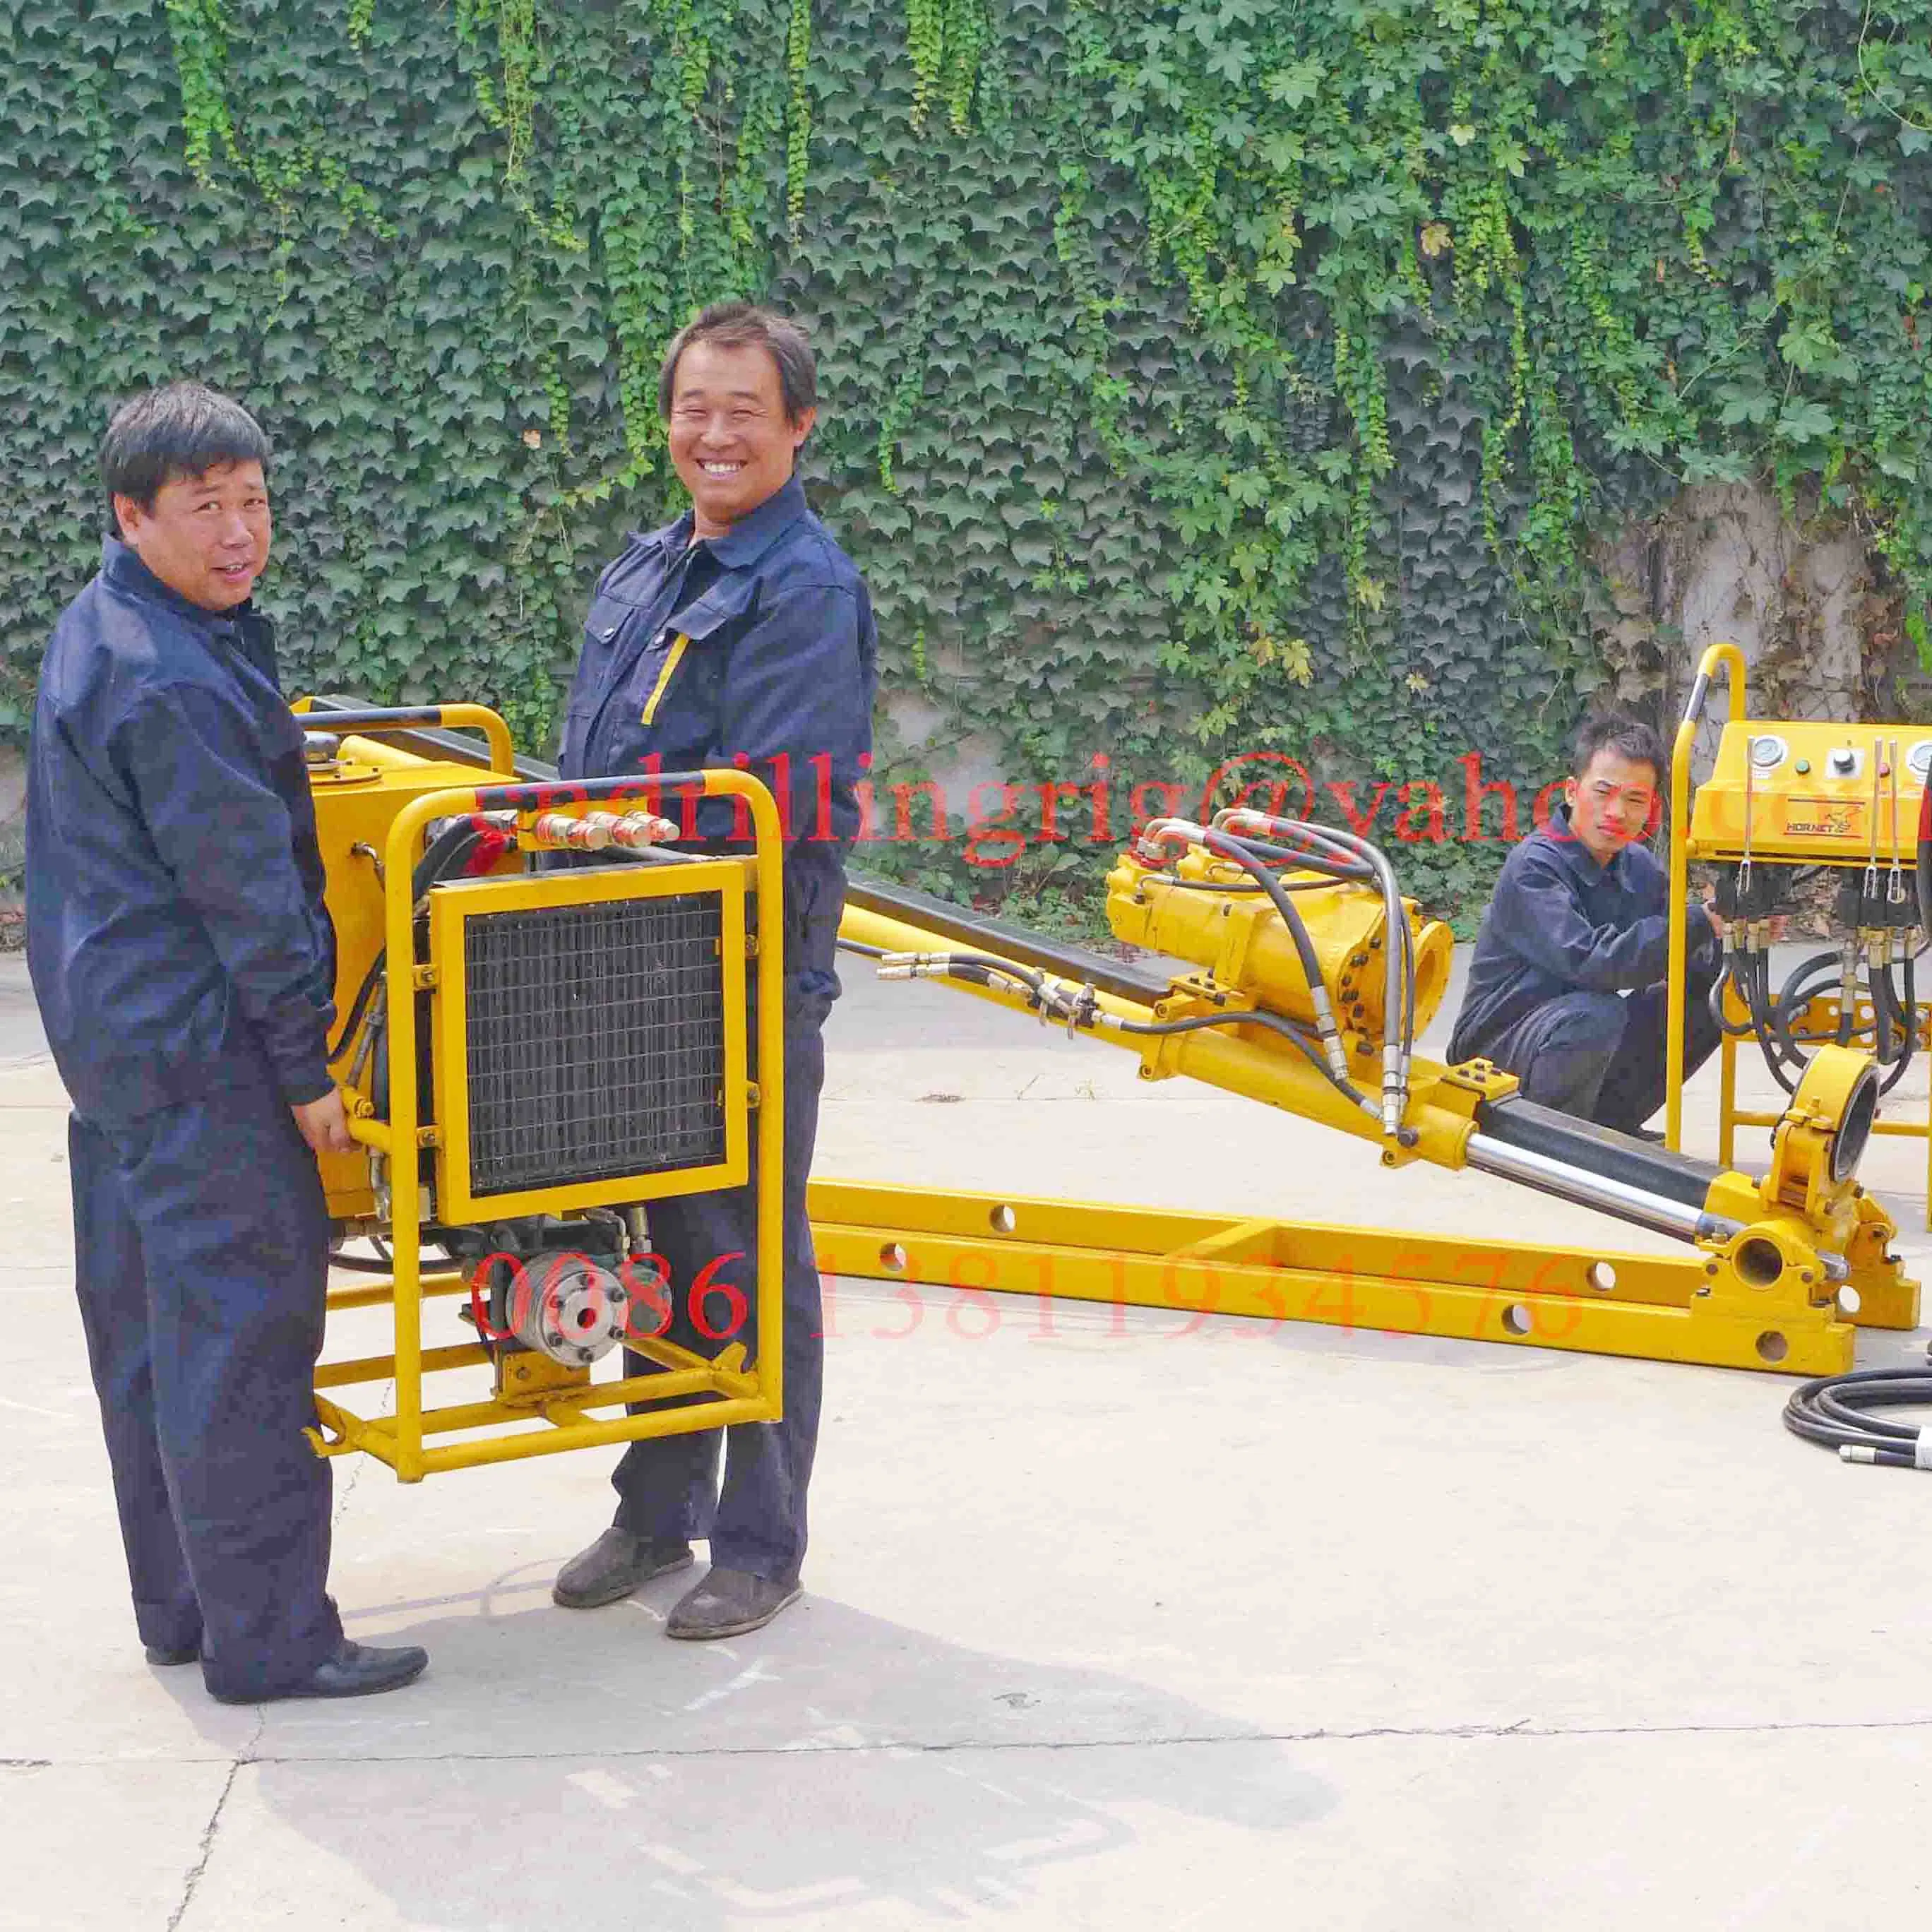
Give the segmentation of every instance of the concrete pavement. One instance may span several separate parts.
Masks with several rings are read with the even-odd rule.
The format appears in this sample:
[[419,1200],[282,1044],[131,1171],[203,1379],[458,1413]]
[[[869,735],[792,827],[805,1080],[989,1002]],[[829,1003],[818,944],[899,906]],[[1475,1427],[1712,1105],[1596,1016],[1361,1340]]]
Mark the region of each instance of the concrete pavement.
[[[352,1634],[428,1642],[430,1676],[394,1696],[340,1706],[216,1706],[192,1670],[150,1670],[136,1644],[70,1282],[62,1100],[16,961],[0,961],[0,1209],[14,1372],[0,1387],[0,1798],[10,1853],[0,1928],[194,1932],[284,1926],[388,1932],[515,1932],[551,1923],[688,1932],[922,1928],[1780,1928],[1876,1921],[1922,1903],[1918,1828],[1932,1735],[1924,1488],[1908,1473],[1849,1468],[1780,1429],[1784,1379],[1327,1328],[1024,1303],[970,1305],[947,1292],[836,1283],[807,1599],[764,1634],[717,1646],[662,1640],[680,1578],[592,1614],[550,1606],[553,1570],[607,1520],[603,1457],[578,1454],[400,1486],[374,1463],[338,1462],[335,1587]],[[1667,1246],[1480,1177],[1380,1171],[1371,1150],[1181,1082],[1138,1083],[1129,1055],[1049,1034],[932,986],[879,987],[856,967],[833,1023],[819,1168],[826,1175],[1255,1211],[1624,1248]],[[1867,1178],[1907,1188],[1922,1166],[1913,1143],[1877,1143]],[[1921,1360],[1924,1337],[1867,1337],[1864,1360]],[[1924,1274],[1922,1197],[1893,1202]]]

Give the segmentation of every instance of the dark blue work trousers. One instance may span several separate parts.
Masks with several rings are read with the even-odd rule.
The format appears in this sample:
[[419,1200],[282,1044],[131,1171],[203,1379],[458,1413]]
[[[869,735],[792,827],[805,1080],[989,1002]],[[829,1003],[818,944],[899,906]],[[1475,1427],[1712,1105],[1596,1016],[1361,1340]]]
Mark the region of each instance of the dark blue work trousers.
[[[1666,1093],[1666,987],[1657,984],[1627,994],[1582,990],[1562,995],[1527,1014],[1486,1048],[1484,1058],[1517,1077],[1526,1100],[1628,1133],[1643,1125],[1663,1103]],[[1708,1005],[1712,976],[1694,968],[1688,975],[1684,1069],[1687,1080],[1716,1049],[1720,1034]]]
[[303,1680],[340,1645],[341,1625],[325,1588],[330,1544],[331,1474],[303,1433],[316,1420],[312,1378],[324,1331],[328,1226],[316,1164],[266,1072],[110,1127],[74,1115],[69,1131],[78,1293],[123,1534],[140,1635],[148,1645],[200,1650],[209,1689],[234,1700],[284,1691]]
[[[788,1585],[797,1580],[807,1540],[807,1496],[820,1420],[823,1357],[820,1286],[806,1204],[824,1066],[822,1029],[831,1001],[823,995],[788,993],[784,1067],[783,1225],[783,1416],[780,1421],[638,1440],[628,1446],[612,1478],[620,1498],[616,1525],[651,1542],[709,1538],[712,1562]],[[652,1246],[669,1267],[674,1314],[666,1337],[710,1356],[738,1340],[756,1352],[755,1194],[751,1185],[652,1203],[648,1211]],[[708,1294],[694,1320],[691,1291],[713,1262],[712,1282],[734,1284],[744,1296],[747,1312],[736,1334],[729,1333],[734,1306],[724,1293]],[[627,1356],[627,1373],[648,1373],[654,1365],[636,1354]],[[760,1120],[753,1116],[754,1174]],[[722,1487],[718,1478],[721,1434],[724,1438]]]

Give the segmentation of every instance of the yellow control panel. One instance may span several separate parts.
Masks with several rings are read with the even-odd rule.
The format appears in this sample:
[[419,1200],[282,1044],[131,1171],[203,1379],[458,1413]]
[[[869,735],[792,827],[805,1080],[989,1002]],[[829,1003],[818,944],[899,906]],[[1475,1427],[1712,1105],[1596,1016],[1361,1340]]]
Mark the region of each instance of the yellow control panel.
[[1689,856],[1700,860],[1753,858],[1844,866],[1914,862],[1921,802],[1932,760],[1932,730],[1924,726],[1748,721],[1726,725],[1713,774],[1697,790],[1691,817]]

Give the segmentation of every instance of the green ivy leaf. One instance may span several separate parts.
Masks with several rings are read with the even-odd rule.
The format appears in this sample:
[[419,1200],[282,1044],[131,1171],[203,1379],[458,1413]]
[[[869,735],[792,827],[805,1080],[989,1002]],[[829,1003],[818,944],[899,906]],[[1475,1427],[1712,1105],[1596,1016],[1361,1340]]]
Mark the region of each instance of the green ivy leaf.
[[1774,434],[1780,441],[1794,444],[1820,443],[1836,433],[1838,424],[1832,412],[1819,403],[1795,399],[1784,405],[1774,425]]

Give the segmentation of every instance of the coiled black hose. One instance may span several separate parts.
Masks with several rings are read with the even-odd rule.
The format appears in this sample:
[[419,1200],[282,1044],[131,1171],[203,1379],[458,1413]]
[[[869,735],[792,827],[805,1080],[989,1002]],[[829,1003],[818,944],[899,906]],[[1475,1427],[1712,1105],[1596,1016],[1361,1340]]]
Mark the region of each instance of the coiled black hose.
[[[1809,956],[1792,970],[1776,995],[1769,992],[1769,957],[1760,953],[1756,964],[1756,982],[1750,1006],[1754,1021],[1759,1027],[1767,1064],[1786,1093],[1794,1093],[1809,1064],[1804,1047],[1791,1030],[1797,1016],[1841,976],[1841,962],[1836,951],[1828,950]],[[1834,1043],[1849,1046],[1856,1022],[1856,1011],[1842,1004]]]
[[[1841,961],[1836,950],[1827,950],[1810,956],[1794,968],[1776,994],[1770,991],[1768,955],[1762,952],[1730,951],[1709,997],[1710,1011],[1721,1030],[1735,1037],[1756,1035],[1767,1068],[1786,1094],[1794,1094],[1809,1064],[1805,1046],[1791,1030],[1796,1018],[1841,974]],[[1735,989],[1748,1016],[1745,1021],[1733,1024],[1724,1015],[1724,994],[1727,986]],[[1856,1012],[1842,1004],[1834,1042],[1849,1046],[1855,1035]],[[1874,985],[1874,1014],[1883,1029],[1886,1010],[1885,995]],[[1888,1090],[1903,1072],[1903,1063],[1892,1066],[1884,1091]]]
[[1786,1428],[1805,1439],[1838,1449],[1843,1459],[1892,1467],[1920,1467],[1917,1451],[1921,1430],[1870,1412],[1912,1406],[1932,1406],[1932,1370],[1882,1368],[1808,1380],[1792,1393],[1783,1414]]
[[[1793,1093],[1809,1063],[1804,1046],[1791,1030],[1796,1018],[1843,973],[1838,952],[1828,949],[1810,956],[1794,968],[1775,996],[1768,993],[1768,961],[1762,955],[1747,964],[1754,976],[1743,990],[1753,1030],[1757,1031],[1767,1066],[1786,1093]],[[1871,973],[1868,979],[1874,1007],[1873,1056],[1885,1070],[1880,1093],[1892,1091],[1907,1070],[1916,1049],[1916,970],[1912,957],[1902,962],[1902,989],[1887,970]],[[1856,1011],[1842,1004],[1834,1042],[1848,1046],[1858,1037]]]
[[[1754,1035],[1757,1029],[1750,1015],[1752,1007],[1751,957],[1740,950],[1727,952],[1722,968],[1709,991],[1707,1004],[1712,1019],[1721,1033],[1737,1039]],[[1724,996],[1727,988],[1735,989],[1748,1016],[1735,1024],[1726,1018]]]

